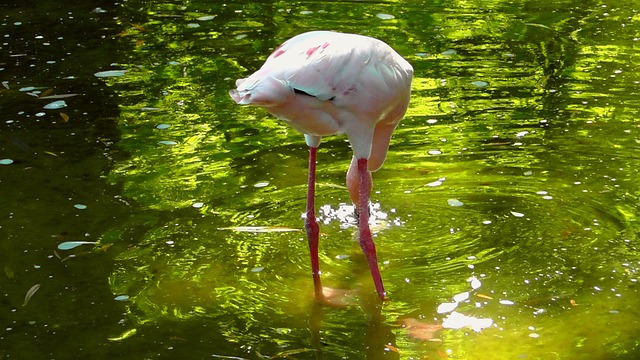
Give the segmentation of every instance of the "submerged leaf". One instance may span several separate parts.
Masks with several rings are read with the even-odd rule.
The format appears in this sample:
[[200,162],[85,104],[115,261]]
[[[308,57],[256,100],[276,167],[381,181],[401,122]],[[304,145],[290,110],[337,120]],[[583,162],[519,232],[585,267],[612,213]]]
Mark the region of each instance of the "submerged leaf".
[[400,321],[401,326],[408,331],[408,335],[416,339],[421,340],[439,342],[440,340],[436,336],[437,332],[443,329],[443,325],[426,323],[420,321],[413,318],[407,318]]
[[394,346],[389,344],[385,344],[385,348],[386,348],[391,351],[398,353],[399,353],[399,349],[398,348]]
[[27,292],[25,296],[24,302],[22,305],[22,306],[26,306],[35,293],[37,292],[40,287],[40,284],[35,284],[37,285],[33,285]]
[[126,331],[119,336],[117,337],[113,337],[107,339],[110,341],[119,341],[124,340],[136,334],[137,330],[137,329],[134,328]]
[[43,97],[45,98],[54,91],[53,90],[52,88],[48,88],[48,89],[41,93],[39,97]]
[[58,247],[59,250],[69,250],[82,245],[93,245],[97,243],[98,242],[82,241],[68,241],[59,244]]
[[542,24],[536,23],[525,23],[525,25],[530,26],[542,28],[552,30],[550,27]]
[[5,275],[10,279],[13,279],[14,275],[14,271],[8,266],[10,265],[5,265],[4,268]]

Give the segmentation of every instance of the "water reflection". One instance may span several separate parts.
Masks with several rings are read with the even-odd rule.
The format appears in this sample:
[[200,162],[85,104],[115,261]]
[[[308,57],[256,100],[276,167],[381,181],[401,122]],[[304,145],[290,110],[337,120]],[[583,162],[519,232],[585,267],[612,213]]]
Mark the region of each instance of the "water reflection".
[[[350,2],[187,4],[129,2],[97,13],[86,3],[65,7],[45,1],[37,12],[15,6],[2,15],[1,105],[6,118],[0,122],[0,181],[3,185],[3,264],[4,332],[0,339],[0,355],[32,358],[161,356],[183,358],[231,357],[374,358],[547,359],[631,359],[638,356],[638,304],[638,145],[637,20],[631,2],[617,1],[609,4],[505,2],[457,4],[440,7],[413,2],[357,5]],[[301,215],[305,200],[306,148],[300,135],[256,109],[236,109],[226,98],[232,80],[261,64],[259,56],[285,38],[312,27],[364,33],[385,39],[410,59],[417,73],[410,112],[395,134],[386,167],[374,174],[373,212],[376,217],[376,243],[391,301],[379,307],[357,242],[343,177],[351,152],[343,138],[330,138],[320,150],[318,198],[322,208],[322,277],[342,306],[319,306],[314,303]],[[98,243],[58,252],[59,244]],[[96,78],[95,73],[118,69],[117,77]],[[114,43],[124,46],[125,55],[115,61]],[[65,101],[65,108],[42,109],[47,103]],[[40,98],[81,93],[65,99]],[[94,35],[76,40],[70,33]]]
[[[582,36],[571,15],[589,22],[589,15],[573,11],[547,17],[537,12],[517,17],[515,8],[497,6],[496,12],[481,14],[473,11],[457,16],[435,11],[416,32],[417,45],[402,41],[399,30],[381,34],[409,56],[417,71],[410,113],[397,130],[386,166],[376,174],[372,211],[381,267],[393,301],[380,307],[370,301],[371,288],[354,235],[355,218],[341,183],[350,152],[342,139],[329,140],[321,150],[319,196],[321,205],[323,278],[338,308],[321,308],[311,302],[306,243],[299,229],[304,202],[305,152],[300,136],[256,109],[232,109],[202,86],[197,92],[217,108],[202,122],[206,109],[188,105],[194,96],[175,87],[153,103],[160,108],[178,110],[172,115],[155,112],[152,124],[123,113],[123,124],[132,141],[122,143],[135,156],[113,173],[126,179],[127,189],[143,206],[169,211],[166,221],[152,225],[135,248],[121,254],[122,271],[113,282],[147,300],[133,302],[131,310],[143,319],[161,313],[167,317],[223,317],[224,338],[278,352],[276,345],[261,341],[257,334],[266,331],[292,352],[306,347],[298,318],[309,318],[315,356],[346,354],[455,357],[479,358],[541,357],[540,346],[558,349],[582,336],[591,338],[612,318],[602,314],[578,335],[557,324],[578,322],[581,316],[594,316],[583,303],[596,304],[616,311],[636,291],[618,288],[636,277],[609,272],[628,263],[626,275],[637,273],[637,256],[621,250],[621,236],[635,220],[629,195],[638,192],[628,150],[637,146],[630,117],[604,99],[617,94],[608,90],[609,73],[627,89],[636,86],[619,78],[625,74],[617,60],[615,69],[602,70],[584,42],[598,41]],[[274,45],[254,28],[233,24],[238,34],[224,57],[208,59],[208,66],[231,74],[244,73],[240,65],[254,69],[262,60],[251,55]],[[153,269],[137,282],[132,280],[134,258],[154,258]],[[616,284],[612,299],[597,296],[610,281]],[[203,72],[192,62],[183,63],[186,74]],[[291,333],[266,330],[261,320],[278,329],[294,329]],[[275,38],[288,38],[292,29],[280,29]],[[154,146],[160,141],[173,141],[171,148]],[[356,333],[357,350],[346,342]],[[160,134],[151,130],[158,124],[167,124]],[[467,339],[473,339],[476,349],[469,349]],[[195,202],[203,202],[203,207],[187,208]],[[614,256],[601,249],[617,249]],[[287,319],[273,320],[274,313]],[[163,243],[173,242],[169,252]]]

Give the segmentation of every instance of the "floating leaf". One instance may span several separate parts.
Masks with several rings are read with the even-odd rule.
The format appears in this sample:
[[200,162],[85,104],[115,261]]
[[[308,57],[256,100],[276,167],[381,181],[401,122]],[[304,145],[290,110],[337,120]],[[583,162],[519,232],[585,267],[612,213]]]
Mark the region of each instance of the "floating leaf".
[[61,112],[60,115],[62,119],[63,123],[65,123],[69,120],[69,116],[65,113]]
[[60,243],[57,248],[60,250],[69,250],[77,247],[83,245],[93,245],[97,244],[97,242],[83,241],[68,241],[66,242]]
[[475,295],[477,296],[477,297],[489,300],[493,300],[493,297],[483,294],[479,293]]
[[378,18],[384,20],[390,20],[395,18],[395,16],[390,14],[383,13],[379,13],[375,16]]
[[450,303],[443,303],[439,305],[436,312],[441,314],[443,313],[447,313],[452,311],[457,308],[458,304],[457,302],[454,302]]
[[481,282],[476,277],[472,277],[467,280],[469,281],[472,288],[472,289],[476,290],[477,289],[481,286]]
[[106,70],[108,71],[103,71],[95,73],[94,76],[99,77],[97,78],[110,77],[119,77],[125,75],[126,71],[127,70]]
[[59,95],[54,95],[40,96],[37,98],[42,99],[61,99],[73,97],[80,95],[81,94],[61,94]]
[[202,21],[208,21],[213,19],[217,16],[215,15],[207,15],[199,17],[198,16],[197,20]]
[[447,202],[450,206],[459,207],[464,205],[463,202],[460,201],[456,199],[448,199]]
[[456,294],[453,298],[453,300],[456,302],[461,302],[466,300],[469,299],[469,292],[462,292],[464,293]]
[[27,292],[25,296],[24,302],[22,305],[22,306],[26,306],[35,293],[39,290],[40,286],[40,284],[35,284],[37,285],[33,285]]
[[470,316],[464,315],[457,312],[453,312],[445,318],[442,322],[442,326],[447,329],[459,329],[465,327],[469,327],[473,330],[477,332],[481,331],[482,329],[490,327],[493,323],[492,319],[486,318],[477,318]]
[[44,106],[43,108],[48,110],[57,109],[63,108],[67,106],[66,102],[63,100],[59,100],[52,102]]
[[277,227],[255,226],[239,226],[237,227],[218,228],[218,230],[229,230],[241,232],[269,233],[286,232],[290,232],[301,231],[298,229],[283,227]]

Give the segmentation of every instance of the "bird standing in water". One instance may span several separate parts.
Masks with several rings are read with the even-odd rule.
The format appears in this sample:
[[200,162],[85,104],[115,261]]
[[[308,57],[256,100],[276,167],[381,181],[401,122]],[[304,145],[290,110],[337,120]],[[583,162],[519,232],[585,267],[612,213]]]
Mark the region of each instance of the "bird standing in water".
[[359,232],[359,242],[366,257],[378,295],[383,300],[386,295],[377,262],[377,257],[369,226],[369,201],[372,185],[371,173],[381,167],[385,159],[392,133],[405,114],[409,103],[413,70],[412,66],[388,45],[380,40],[360,35],[325,31],[314,31],[297,35],[276,48],[259,70],[248,77],[236,81],[236,89],[230,91],[230,95],[237,104],[260,106],[304,134],[309,150],[309,166],[307,204],[305,224],[310,249],[315,295],[317,300],[324,300],[320,277],[318,254],[319,227],[315,217],[315,187],[316,153],[322,136],[346,133],[354,153],[347,175],[347,187],[351,198],[357,209]]

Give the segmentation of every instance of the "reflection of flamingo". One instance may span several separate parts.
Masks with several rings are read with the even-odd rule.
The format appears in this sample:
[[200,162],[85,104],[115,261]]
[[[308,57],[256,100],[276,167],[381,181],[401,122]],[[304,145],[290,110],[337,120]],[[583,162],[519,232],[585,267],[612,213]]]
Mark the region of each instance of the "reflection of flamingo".
[[237,89],[230,91],[230,95],[237,104],[260,106],[303,133],[310,149],[307,206],[305,225],[309,242],[316,299],[324,299],[320,278],[318,255],[318,241],[319,227],[316,221],[314,205],[316,154],[322,136],[344,133],[348,136],[354,155],[347,173],[347,185],[350,196],[357,208],[359,224],[359,242],[367,259],[378,295],[384,300],[385,293],[377,262],[376,251],[370,232],[368,205],[372,185],[371,172],[380,168],[385,159],[392,132],[405,114],[409,102],[413,70],[410,64],[384,42],[365,36],[324,31],[314,31],[298,35],[285,42],[268,57],[262,68],[247,78],[236,80]]

